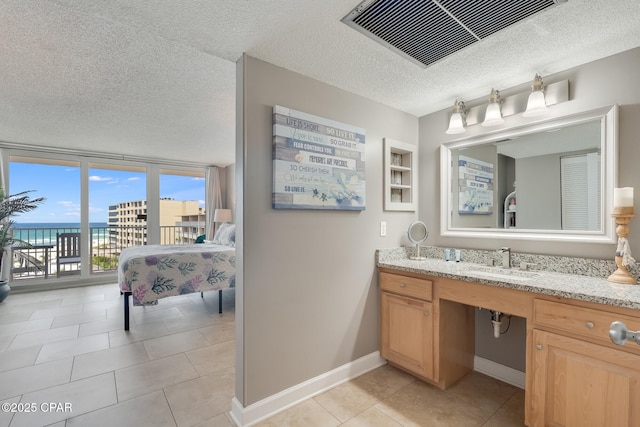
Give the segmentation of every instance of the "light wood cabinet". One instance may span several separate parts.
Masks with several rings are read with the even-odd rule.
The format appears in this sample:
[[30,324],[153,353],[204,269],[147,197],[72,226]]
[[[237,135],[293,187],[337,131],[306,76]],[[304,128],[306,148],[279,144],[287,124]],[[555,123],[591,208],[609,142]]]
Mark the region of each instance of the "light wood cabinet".
[[412,298],[395,295],[385,292],[381,292],[381,354],[385,359],[425,378],[433,379],[433,311],[431,303]]
[[630,341],[623,346],[614,345],[608,336],[611,322],[622,320],[630,330],[640,330],[640,311],[561,297],[544,296],[524,291],[409,272],[380,269],[380,354],[391,363],[443,389],[455,383],[472,369],[475,350],[475,327],[473,307],[497,310],[527,319],[527,346],[525,408],[525,424],[530,427],[640,427],[640,346]]
[[625,427],[640,426],[640,356],[600,345],[540,330],[533,330],[533,380],[530,398],[532,427],[553,426],[579,427],[590,426]]
[[474,324],[473,307],[449,301],[433,301],[434,282],[429,279],[385,272],[380,272],[380,353],[389,363],[408,371],[438,387],[445,388],[459,380],[473,368],[474,342]]
[[531,392],[529,398],[531,427],[553,426],[574,427],[591,426],[618,426],[623,427],[640,426],[640,348],[633,343],[622,346],[613,345],[609,337],[609,327],[614,320],[623,321],[632,328],[640,327],[640,318],[629,315],[625,312],[603,306],[594,308],[592,303],[589,308],[568,300],[554,301],[534,299],[534,328],[531,341]]

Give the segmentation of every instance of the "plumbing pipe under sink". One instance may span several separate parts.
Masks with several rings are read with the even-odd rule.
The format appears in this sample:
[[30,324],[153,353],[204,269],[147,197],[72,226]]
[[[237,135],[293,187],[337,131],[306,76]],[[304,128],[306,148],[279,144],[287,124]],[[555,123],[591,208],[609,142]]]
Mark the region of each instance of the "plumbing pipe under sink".
[[502,322],[501,320],[502,314],[500,311],[496,311],[490,310],[491,316],[491,321],[493,325],[494,335],[496,339],[500,337],[500,333]]

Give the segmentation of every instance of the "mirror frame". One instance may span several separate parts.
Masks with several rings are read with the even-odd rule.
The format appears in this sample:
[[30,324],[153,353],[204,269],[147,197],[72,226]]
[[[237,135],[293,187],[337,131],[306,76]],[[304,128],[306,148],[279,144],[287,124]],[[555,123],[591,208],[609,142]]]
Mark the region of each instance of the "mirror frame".
[[[617,118],[619,106],[613,105],[582,113],[557,117],[544,121],[500,130],[495,132],[472,136],[441,144],[441,156],[440,171],[441,187],[440,191],[441,207],[440,219],[442,236],[451,237],[463,237],[540,240],[570,242],[599,243],[614,243],[618,240],[615,231],[615,222],[611,215],[613,199],[613,190],[617,185],[618,143]],[[452,227],[452,192],[454,187],[452,173],[452,157],[451,150],[477,145],[507,138],[560,128],[593,120],[601,120],[602,155],[601,160],[601,199],[602,203],[601,216],[602,230],[592,231],[524,229],[472,228]]]

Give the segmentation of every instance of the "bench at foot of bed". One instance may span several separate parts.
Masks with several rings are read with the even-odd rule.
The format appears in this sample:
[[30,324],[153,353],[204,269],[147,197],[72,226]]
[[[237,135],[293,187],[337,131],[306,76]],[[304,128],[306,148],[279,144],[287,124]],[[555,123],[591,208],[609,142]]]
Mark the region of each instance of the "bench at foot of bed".
[[[124,295],[124,330],[127,331],[129,330],[129,297],[133,294],[130,292],[121,292],[121,295]],[[222,313],[222,290],[218,290],[219,308],[219,313]],[[201,296],[203,299],[203,292],[201,292]]]

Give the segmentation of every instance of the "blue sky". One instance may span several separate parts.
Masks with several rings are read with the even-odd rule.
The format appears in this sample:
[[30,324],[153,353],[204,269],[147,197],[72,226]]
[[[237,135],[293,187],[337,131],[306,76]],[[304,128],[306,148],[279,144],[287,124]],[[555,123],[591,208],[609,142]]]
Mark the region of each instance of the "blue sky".
[[[34,211],[13,218],[17,223],[80,223],[80,167],[75,167],[21,163],[11,162],[10,167],[10,194],[28,190],[37,190],[31,193],[31,197],[45,197],[46,201]],[[98,169],[90,169],[89,202],[90,222],[107,222],[108,206],[122,202],[146,199],[146,173]],[[161,175],[160,184],[161,197],[166,197],[178,200],[197,200],[204,208],[205,184],[204,179],[174,175]]]

